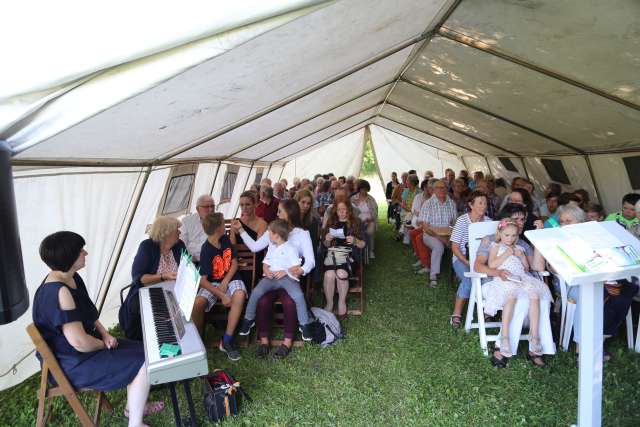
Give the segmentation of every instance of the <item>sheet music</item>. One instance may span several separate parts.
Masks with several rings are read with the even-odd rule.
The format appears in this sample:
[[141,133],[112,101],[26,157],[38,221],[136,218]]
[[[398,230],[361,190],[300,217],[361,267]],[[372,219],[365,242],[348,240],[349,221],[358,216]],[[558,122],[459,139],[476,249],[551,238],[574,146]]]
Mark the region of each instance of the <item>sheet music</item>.
[[341,228],[330,228],[329,231],[330,235],[335,238],[340,239],[344,239],[346,238],[344,232],[345,231]]
[[183,253],[181,257],[174,289],[175,297],[186,321],[189,322],[199,285],[200,277],[199,272],[187,254]]

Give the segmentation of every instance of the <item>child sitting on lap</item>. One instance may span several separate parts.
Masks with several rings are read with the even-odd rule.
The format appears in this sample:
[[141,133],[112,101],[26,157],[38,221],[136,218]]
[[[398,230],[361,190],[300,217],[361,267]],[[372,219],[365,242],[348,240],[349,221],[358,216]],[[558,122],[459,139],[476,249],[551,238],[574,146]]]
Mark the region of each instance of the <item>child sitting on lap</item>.
[[273,290],[284,289],[295,302],[298,319],[303,340],[310,341],[311,337],[308,326],[310,322],[305,299],[299,283],[299,279],[289,272],[290,268],[301,264],[297,249],[287,242],[289,234],[289,226],[286,220],[276,219],[269,224],[268,230],[270,239],[273,244],[269,248],[263,262],[263,272],[264,276],[252,292],[246,308],[245,316],[238,331],[239,335],[248,335],[255,324],[256,308],[258,302],[262,296]]
[[[543,351],[539,333],[540,305],[540,299],[551,300],[551,295],[549,289],[543,282],[528,275],[529,265],[527,258],[523,250],[517,245],[518,239],[518,228],[515,222],[505,219],[499,223],[496,234],[496,242],[489,251],[488,264],[490,268],[507,270],[509,274],[509,280],[502,280],[499,276],[482,286],[482,291],[485,301],[484,313],[492,316],[502,309],[502,328],[500,340],[500,355],[507,358],[512,356],[509,341],[509,325],[513,316],[513,310],[518,297],[525,297],[529,299],[530,338],[529,339],[531,356],[541,356]],[[504,362],[494,354],[494,363],[501,364]]]

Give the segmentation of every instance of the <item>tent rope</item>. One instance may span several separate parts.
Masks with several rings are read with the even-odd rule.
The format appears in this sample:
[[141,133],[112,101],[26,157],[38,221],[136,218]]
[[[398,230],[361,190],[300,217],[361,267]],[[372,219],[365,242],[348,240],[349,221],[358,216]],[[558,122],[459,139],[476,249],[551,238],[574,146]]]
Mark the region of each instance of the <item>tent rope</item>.
[[5,372],[1,374],[0,373],[0,378],[4,377],[10,373],[12,373],[12,375],[16,375],[17,373],[17,365],[18,365],[24,361],[28,357],[35,352],[35,348],[25,355],[19,360],[15,363]]

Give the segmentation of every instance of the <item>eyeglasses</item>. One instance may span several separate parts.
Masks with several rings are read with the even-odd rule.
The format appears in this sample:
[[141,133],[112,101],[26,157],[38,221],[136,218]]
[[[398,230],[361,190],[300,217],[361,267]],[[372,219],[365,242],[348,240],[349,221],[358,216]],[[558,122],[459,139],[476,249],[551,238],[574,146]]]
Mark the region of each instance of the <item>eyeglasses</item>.
[[215,207],[215,205],[211,204],[209,205],[201,205],[197,207],[208,209],[214,209]]

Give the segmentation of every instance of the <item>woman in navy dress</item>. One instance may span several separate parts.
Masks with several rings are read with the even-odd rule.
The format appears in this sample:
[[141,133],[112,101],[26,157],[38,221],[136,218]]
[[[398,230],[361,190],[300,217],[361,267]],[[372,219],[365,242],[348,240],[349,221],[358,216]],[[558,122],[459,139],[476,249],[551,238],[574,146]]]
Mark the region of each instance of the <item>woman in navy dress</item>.
[[129,417],[129,426],[143,426],[142,416],[157,412],[165,406],[162,402],[151,402],[145,406],[150,388],[146,369],[143,343],[123,339],[119,340],[110,335],[98,319],[98,311],[89,296],[83,280],[76,272],[85,266],[86,251],[84,239],[78,234],[68,231],[61,231],[45,237],[40,246],[40,258],[52,269],[35,293],[33,304],[33,321],[54,354],[66,376],[76,389],[87,388],[103,391],[109,391],[127,387],[128,395],[125,415]]

